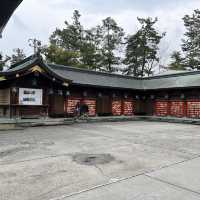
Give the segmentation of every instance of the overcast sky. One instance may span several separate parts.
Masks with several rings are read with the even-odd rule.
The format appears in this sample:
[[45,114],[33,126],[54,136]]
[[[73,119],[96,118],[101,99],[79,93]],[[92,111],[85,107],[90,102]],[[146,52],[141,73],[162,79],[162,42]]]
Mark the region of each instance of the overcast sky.
[[11,54],[13,48],[22,48],[28,55],[32,53],[32,49],[28,45],[28,38],[36,38],[40,40],[45,44],[47,43],[50,35],[55,29],[57,27],[63,27],[65,19],[66,20],[70,21],[74,10],[76,9],[80,11],[82,15],[81,21],[86,27],[90,27],[100,23],[101,20],[109,16],[113,17],[121,27],[123,27],[128,34],[133,34],[138,27],[137,16],[144,17],[150,16],[153,17],[158,17],[159,21],[157,26],[161,32],[167,32],[167,34],[161,45],[161,51],[160,49],[163,64],[165,64],[168,59],[169,61],[169,56],[172,51],[180,48],[180,43],[183,36],[184,30],[182,19],[185,14],[191,14],[194,9],[200,8],[200,0],[124,0],[24,0],[12,17],[3,33],[3,37],[0,41],[0,50],[5,54]]

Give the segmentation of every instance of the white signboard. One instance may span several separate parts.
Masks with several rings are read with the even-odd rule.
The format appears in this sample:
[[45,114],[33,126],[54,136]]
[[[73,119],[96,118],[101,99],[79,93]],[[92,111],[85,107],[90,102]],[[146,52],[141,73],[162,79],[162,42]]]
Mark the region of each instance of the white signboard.
[[19,88],[19,104],[22,105],[42,105],[43,90],[42,89],[38,89],[24,88]]

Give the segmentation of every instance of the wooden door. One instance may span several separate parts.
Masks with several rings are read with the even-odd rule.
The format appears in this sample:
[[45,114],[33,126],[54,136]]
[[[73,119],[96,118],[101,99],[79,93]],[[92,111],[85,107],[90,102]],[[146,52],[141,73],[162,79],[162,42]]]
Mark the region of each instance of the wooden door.
[[136,100],[135,103],[135,114],[138,115],[146,115],[148,105],[147,107],[146,102],[147,101],[140,100]]
[[145,111],[146,115],[153,115],[154,113],[154,101],[152,100],[147,100],[145,106]]
[[108,96],[101,96],[103,97],[99,97],[97,100],[97,114],[100,115],[108,115],[112,114],[112,107],[111,98]]
[[53,95],[55,96],[51,96],[49,99],[49,115],[53,117],[60,117],[64,116],[64,97],[60,95]]

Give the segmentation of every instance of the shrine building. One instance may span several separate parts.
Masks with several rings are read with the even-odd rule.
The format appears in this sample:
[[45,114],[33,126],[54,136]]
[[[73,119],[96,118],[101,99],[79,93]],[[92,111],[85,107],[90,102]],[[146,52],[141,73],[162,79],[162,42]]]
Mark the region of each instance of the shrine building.
[[178,73],[176,74],[164,75],[142,78],[135,78],[130,76],[126,76],[93,71],[66,66],[46,63],[40,55],[34,55],[27,58],[21,62],[14,65],[8,70],[0,73],[0,118],[7,118],[52,117],[73,117],[77,102],[87,104],[89,108],[89,116],[115,116],[152,115],[165,117],[168,116],[177,117],[200,118],[200,71]]

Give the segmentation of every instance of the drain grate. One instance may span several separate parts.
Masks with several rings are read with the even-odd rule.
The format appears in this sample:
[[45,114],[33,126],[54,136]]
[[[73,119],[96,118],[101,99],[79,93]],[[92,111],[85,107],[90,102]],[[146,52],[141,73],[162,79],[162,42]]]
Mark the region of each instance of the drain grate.
[[73,155],[73,161],[79,164],[86,165],[92,165],[105,164],[109,163],[114,160],[114,157],[109,154],[84,154],[80,153],[82,154],[77,154]]

